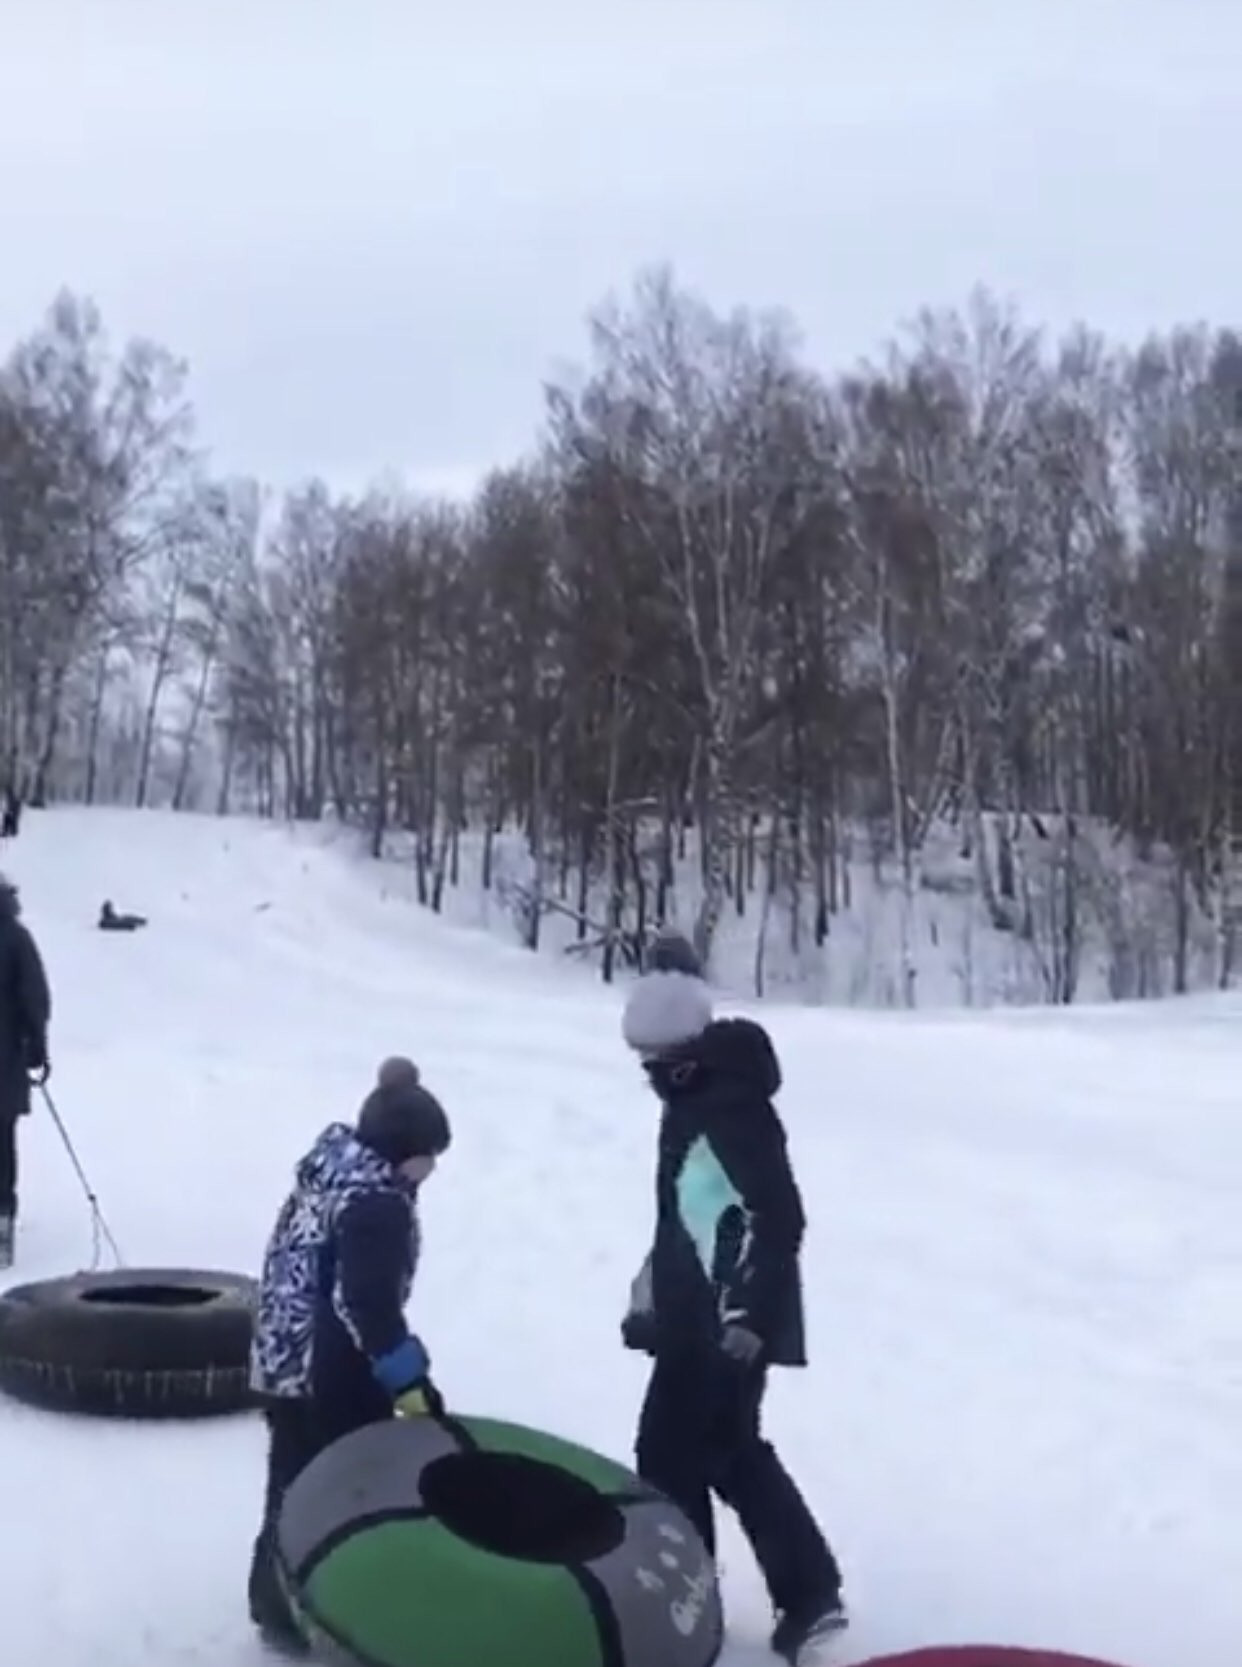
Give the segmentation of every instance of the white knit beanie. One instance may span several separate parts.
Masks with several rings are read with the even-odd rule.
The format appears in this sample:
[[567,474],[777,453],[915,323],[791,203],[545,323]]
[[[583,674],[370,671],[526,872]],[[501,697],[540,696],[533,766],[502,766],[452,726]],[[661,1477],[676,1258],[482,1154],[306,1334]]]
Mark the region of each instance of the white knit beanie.
[[664,932],[654,942],[649,959],[650,968],[632,988],[622,1018],[622,1038],[631,1049],[645,1056],[655,1056],[695,1038],[713,1021],[711,994],[703,977],[701,963],[690,942],[680,933]]

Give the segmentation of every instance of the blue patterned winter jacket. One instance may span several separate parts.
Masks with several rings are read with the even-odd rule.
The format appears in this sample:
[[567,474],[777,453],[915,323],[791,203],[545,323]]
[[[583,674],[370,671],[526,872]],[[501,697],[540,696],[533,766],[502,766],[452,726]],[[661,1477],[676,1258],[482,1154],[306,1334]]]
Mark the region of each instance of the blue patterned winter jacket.
[[251,1364],[251,1386],[261,1398],[310,1398],[361,1414],[373,1406],[377,1417],[399,1395],[426,1378],[430,1363],[420,1340],[410,1332],[404,1316],[420,1251],[415,1189],[384,1159],[364,1145],[349,1126],[339,1123],[327,1127],[297,1167],[295,1188],[283,1204],[265,1253]]

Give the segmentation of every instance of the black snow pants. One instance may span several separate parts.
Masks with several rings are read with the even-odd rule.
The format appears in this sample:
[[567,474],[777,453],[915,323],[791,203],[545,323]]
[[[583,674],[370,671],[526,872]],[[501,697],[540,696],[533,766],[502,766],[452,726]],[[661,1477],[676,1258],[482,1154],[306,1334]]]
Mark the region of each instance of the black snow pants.
[[759,1563],[775,1612],[809,1619],[838,1597],[842,1579],[836,1559],[793,1479],[761,1431],[760,1416],[766,1385],[766,1368],[741,1366],[729,1359],[697,1356],[656,1358],[641,1414],[636,1445],[636,1468],[641,1476],[681,1508],[715,1555],[712,1493],[733,1509]]
[[17,1141],[17,1120],[0,1112],[0,1217],[15,1217],[17,1213],[17,1190],[18,1168]]
[[329,1446],[346,1435],[385,1416],[377,1404],[355,1409],[331,1409],[310,1398],[266,1401],[264,1414],[268,1431],[267,1473],[261,1525],[253,1547],[248,1589],[251,1621],[264,1630],[287,1637],[297,1631],[276,1566],[276,1530],[285,1495],[299,1475]]

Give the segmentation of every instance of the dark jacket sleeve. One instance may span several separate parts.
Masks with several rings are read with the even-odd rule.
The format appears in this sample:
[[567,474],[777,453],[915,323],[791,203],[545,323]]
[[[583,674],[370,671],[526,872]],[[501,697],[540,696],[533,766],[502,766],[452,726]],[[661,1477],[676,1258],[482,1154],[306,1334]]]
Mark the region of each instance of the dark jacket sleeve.
[[421,1342],[411,1334],[404,1317],[402,1299],[412,1253],[409,1208],[396,1193],[379,1191],[361,1195],[344,1208],[337,1224],[337,1307],[341,1318],[381,1385],[396,1397],[424,1380],[430,1363]]
[[16,963],[16,994],[25,1065],[30,1069],[39,1070],[47,1063],[48,1030],[51,1014],[51,995],[44,965],[33,936],[25,926],[18,924],[15,947]]
[[735,1269],[726,1281],[722,1294],[722,1323],[745,1325],[768,1343],[780,1324],[785,1296],[797,1274],[797,1262],[806,1225],[802,1200],[790,1166],[784,1131],[769,1107],[758,1113],[732,1118],[711,1136],[719,1158],[741,1198],[748,1220]]

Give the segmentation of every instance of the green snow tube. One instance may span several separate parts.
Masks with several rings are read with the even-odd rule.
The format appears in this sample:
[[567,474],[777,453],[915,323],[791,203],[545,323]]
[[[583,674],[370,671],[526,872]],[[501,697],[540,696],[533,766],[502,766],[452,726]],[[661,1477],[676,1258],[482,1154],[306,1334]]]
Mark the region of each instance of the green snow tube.
[[537,1430],[492,1419],[419,1419],[373,1424],[335,1443],[301,1475],[286,1495],[278,1527],[278,1562],[292,1601],[324,1659],[355,1667],[710,1667],[720,1651],[724,1624],[714,1564],[687,1518],[628,1470],[592,1451]]

